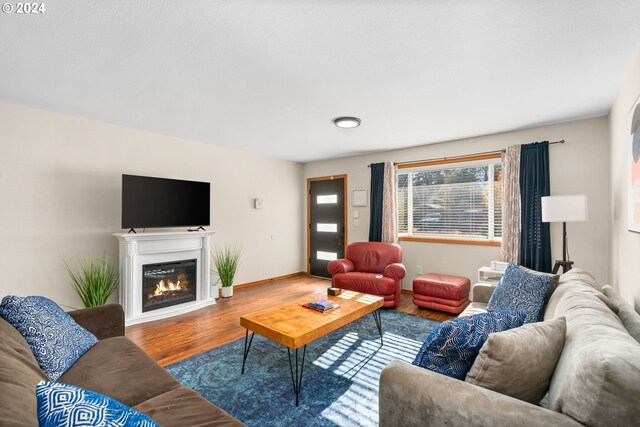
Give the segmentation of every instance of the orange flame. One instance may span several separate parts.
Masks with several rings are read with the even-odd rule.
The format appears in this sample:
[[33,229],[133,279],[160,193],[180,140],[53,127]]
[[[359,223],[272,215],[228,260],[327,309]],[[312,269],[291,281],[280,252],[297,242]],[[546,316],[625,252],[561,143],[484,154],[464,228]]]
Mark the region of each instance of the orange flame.
[[168,292],[173,291],[184,290],[187,286],[182,284],[180,279],[175,285],[170,279],[166,283],[162,279],[157,285],[156,283],[156,288],[153,294],[155,296],[160,296]]

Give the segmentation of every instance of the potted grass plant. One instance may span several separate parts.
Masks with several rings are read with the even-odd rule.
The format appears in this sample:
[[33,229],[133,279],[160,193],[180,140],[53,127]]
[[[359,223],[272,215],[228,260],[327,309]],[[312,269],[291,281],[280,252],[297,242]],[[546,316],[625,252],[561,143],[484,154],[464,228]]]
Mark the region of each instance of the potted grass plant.
[[240,249],[225,245],[223,248],[214,248],[212,252],[212,257],[214,268],[212,271],[219,279],[221,286],[221,296],[225,298],[233,296],[233,282],[236,274],[240,259],[241,252]]
[[80,262],[80,270],[76,272],[65,262],[66,269],[71,279],[71,283],[74,289],[81,299],[86,308],[94,307],[106,304],[108,299],[118,287],[119,276],[118,271],[115,265],[109,262],[104,257],[96,260],[91,259]]

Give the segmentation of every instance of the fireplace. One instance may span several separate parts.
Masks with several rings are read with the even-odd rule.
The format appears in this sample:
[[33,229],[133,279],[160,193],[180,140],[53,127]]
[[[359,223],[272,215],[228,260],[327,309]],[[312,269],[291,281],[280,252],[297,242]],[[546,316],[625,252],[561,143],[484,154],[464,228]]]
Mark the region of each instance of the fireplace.
[[[119,239],[120,271],[119,302],[124,308],[126,326],[163,319],[182,314],[215,304],[215,300],[210,293],[210,250],[212,231],[202,231],[188,232],[175,232],[119,233],[114,234]],[[158,279],[158,274],[170,268],[184,270],[176,272],[186,274],[186,280],[189,285],[189,300],[181,298],[184,291],[174,292],[162,298],[148,297],[150,293],[155,295],[157,286],[163,278]],[[163,284],[166,288],[170,279],[175,287],[179,278],[175,271],[171,273],[167,271],[168,276]],[[173,302],[173,298],[179,298],[181,303],[169,306]],[[178,260],[186,261],[187,265],[173,265],[182,263]],[[145,274],[153,270],[160,270],[150,274]],[[161,285],[159,291],[163,290]]]
[[179,304],[195,301],[197,296],[197,259],[186,260],[160,263],[148,264],[142,266],[142,313]]

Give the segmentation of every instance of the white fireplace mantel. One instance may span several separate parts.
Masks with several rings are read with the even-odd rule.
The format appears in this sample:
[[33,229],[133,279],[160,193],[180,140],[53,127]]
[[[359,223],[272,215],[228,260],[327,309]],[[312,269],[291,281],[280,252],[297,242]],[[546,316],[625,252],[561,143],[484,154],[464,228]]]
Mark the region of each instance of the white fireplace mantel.
[[[119,295],[119,301],[125,311],[125,324],[129,325],[166,318],[198,309],[215,303],[215,299],[211,298],[209,294],[210,250],[210,241],[214,231],[196,231],[192,232],[161,232],[132,234],[124,233],[113,234],[119,241],[120,280]],[[196,300],[190,302],[146,312],[142,312],[142,267],[148,264],[177,261],[187,259],[197,259],[197,277]]]

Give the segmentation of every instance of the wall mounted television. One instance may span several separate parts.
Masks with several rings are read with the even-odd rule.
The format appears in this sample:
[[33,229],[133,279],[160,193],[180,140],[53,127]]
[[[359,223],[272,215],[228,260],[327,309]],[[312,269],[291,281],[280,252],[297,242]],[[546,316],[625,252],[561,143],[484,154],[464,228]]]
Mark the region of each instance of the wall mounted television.
[[122,229],[145,228],[206,226],[210,225],[210,183],[122,174]]

